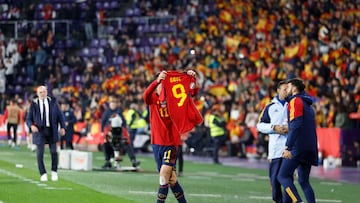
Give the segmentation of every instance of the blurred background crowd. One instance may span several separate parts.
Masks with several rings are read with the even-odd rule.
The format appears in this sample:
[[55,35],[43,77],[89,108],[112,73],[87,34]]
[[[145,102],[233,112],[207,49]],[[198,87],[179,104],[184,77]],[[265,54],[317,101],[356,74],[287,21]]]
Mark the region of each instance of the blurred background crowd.
[[277,82],[295,77],[302,78],[306,84],[306,91],[316,99],[315,104],[317,127],[359,128],[360,98],[360,14],[359,1],[323,0],[319,1],[301,0],[277,0],[255,1],[231,0],[224,1],[216,0],[121,0],[42,0],[22,1],[0,0],[0,95],[0,113],[4,112],[8,99],[15,98],[22,107],[33,97],[36,85],[46,84],[51,94],[69,103],[73,108],[78,121],[89,119],[95,121],[100,119],[103,111],[108,107],[108,98],[114,96],[119,98],[120,106],[126,111],[131,103],[138,103],[140,115],[146,109],[141,96],[158,71],[174,69],[178,70],[193,69],[197,72],[201,90],[195,101],[198,108],[204,115],[209,112],[214,104],[219,104],[231,136],[243,136],[244,130],[234,131],[235,126],[255,127],[261,111],[274,95]]

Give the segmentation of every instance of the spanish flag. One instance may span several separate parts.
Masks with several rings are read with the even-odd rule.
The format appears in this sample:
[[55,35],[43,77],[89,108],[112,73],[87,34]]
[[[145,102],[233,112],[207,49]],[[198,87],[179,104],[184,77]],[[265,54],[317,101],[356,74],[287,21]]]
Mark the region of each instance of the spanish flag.
[[228,93],[224,85],[212,85],[214,86],[210,86],[209,89],[209,93],[215,96],[227,96],[228,94]]
[[300,57],[305,57],[307,53],[308,40],[307,37],[303,37],[300,42],[299,45],[298,56],[298,57],[302,58]]
[[240,40],[233,37],[226,37],[225,40],[225,44],[226,48],[230,53],[234,53],[239,45],[240,44]]
[[258,23],[257,23],[255,28],[256,28],[257,31],[266,31],[267,21],[268,20],[264,18],[260,18],[262,19],[259,19]]
[[297,43],[296,45],[292,45],[292,46],[285,47],[285,60],[289,60],[297,56],[297,55],[299,51],[299,46]]
[[219,16],[220,21],[223,23],[224,23],[228,24],[232,22],[232,17],[231,13],[227,10],[221,10]]
[[203,43],[204,39],[202,34],[200,33],[196,33],[195,36],[195,40],[196,44],[200,44]]

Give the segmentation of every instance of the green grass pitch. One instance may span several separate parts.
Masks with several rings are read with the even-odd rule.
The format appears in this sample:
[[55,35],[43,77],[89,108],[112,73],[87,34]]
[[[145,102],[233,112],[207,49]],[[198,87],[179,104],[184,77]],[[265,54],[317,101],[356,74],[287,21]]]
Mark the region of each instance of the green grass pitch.
[[[40,182],[36,162],[36,153],[22,147],[19,151],[5,146],[0,146],[0,203],[100,203],[147,203],[156,202],[156,195],[158,187],[158,177],[154,161],[151,156],[137,155],[141,163],[141,172],[115,172],[91,171],[78,171],[59,169],[59,181]],[[183,187],[189,203],[261,203],[272,202],[270,188],[266,170],[256,169],[249,169],[204,163],[197,163],[185,160],[184,169],[184,176],[178,179]],[[312,178],[311,182],[315,191],[317,202],[344,203],[352,203],[359,202],[360,196],[360,184],[353,184]],[[93,167],[100,167],[103,163],[103,154],[99,152],[93,152]],[[45,152],[45,159],[46,169],[50,172],[50,156],[48,148]],[[168,203],[173,203],[177,202],[169,190]],[[130,166],[129,158],[125,155],[122,166]],[[24,167],[15,167],[19,163]],[[299,192],[301,189],[296,182]]]

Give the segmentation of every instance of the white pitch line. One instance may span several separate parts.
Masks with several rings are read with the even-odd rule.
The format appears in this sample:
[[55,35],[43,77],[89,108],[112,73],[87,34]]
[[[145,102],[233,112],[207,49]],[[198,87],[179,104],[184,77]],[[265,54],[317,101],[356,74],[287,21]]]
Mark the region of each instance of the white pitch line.
[[[201,197],[206,197],[221,198],[222,196],[223,195],[217,194],[201,194],[191,193],[187,193],[188,196]],[[135,191],[129,190],[131,191],[127,191],[132,194],[147,195],[156,195],[156,192],[152,192],[140,191]]]
[[[28,182],[32,184],[34,184],[40,187],[44,187],[45,189],[60,190],[72,190],[72,188],[60,188],[48,187],[46,183],[41,182],[32,180],[28,178],[21,176],[6,170],[2,169],[0,169],[0,173],[2,173],[8,176],[9,176],[20,179],[20,180],[24,182]],[[2,203],[1,201],[0,203]]]
[[316,199],[316,202],[322,202],[337,203],[342,203],[342,200],[337,200],[323,199]]
[[335,185],[339,186],[344,185],[342,183],[334,182],[320,182],[320,184],[325,185]]
[[156,195],[156,192],[152,192],[138,191],[131,191],[131,190],[127,192],[134,194],[151,195]]
[[250,199],[254,199],[267,200],[272,200],[272,197],[270,196],[249,196]]
[[[322,199],[316,199],[316,202],[320,202],[335,203],[342,203],[342,200],[338,200]],[[273,198],[270,196],[251,196],[248,198],[253,199],[266,200],[270,200]]]
[[64,188],[54,187],[45,187],[45,189],[52,190],[72,190],[72,188],[66,188],[62,187]]
[[220,198],[223,196],[219,194],[195,194],[191,193],[187,195],[190,195],[188,196],[203,197],[209,197]]

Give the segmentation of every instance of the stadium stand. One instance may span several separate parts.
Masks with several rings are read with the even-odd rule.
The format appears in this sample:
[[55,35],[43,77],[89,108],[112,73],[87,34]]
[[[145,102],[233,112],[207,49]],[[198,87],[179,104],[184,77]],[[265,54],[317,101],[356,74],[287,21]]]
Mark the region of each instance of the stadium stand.
[[[270,101],[274,93],[273,87],[278,81],[295,77],[303,78],[307,84],[306,90],[316,99],[317,123],[319,128],[334,127],[344,129],[359,128],[360,100],[359,64],[360,60],[360,6],[352,1],[275,1],[246,1],[236,0],[226,1],[204,0],[152,1],[81,0],[58,0],[4,1],[0,2],[0,33],[2,66],[7,67],[5,96],[3,100],[16,96],[21,99],[20,104],[32,97],[35,85],[46,84],[55,96],[68,98],[74,107],[81,106],[77,109],[79,123],[87,116],[97,122],[106,106],[107,98],[112,95],[120,96],[124,110],[132,102],[142,103],[141,94],[148,83],[153,79],[153,75],[163,69],[181,69],[192,68],[197,70],[203,88],[195,102],[204,116],[214,103],[222,103],[225,107],[225,113],[229,122],[244,123],[247,112],[247,106],[254,105],[257,113]],[[237,113],[235,118],[231,116],[231,109],[235,104],[241,106],[244,111],[244,115]],[[15,40],[17,46],[10,45],[11,38]],[[87,21],[91,26],[91,31],[86,28]],[[92,32],[93,38],[89,38],[88,32]]]

